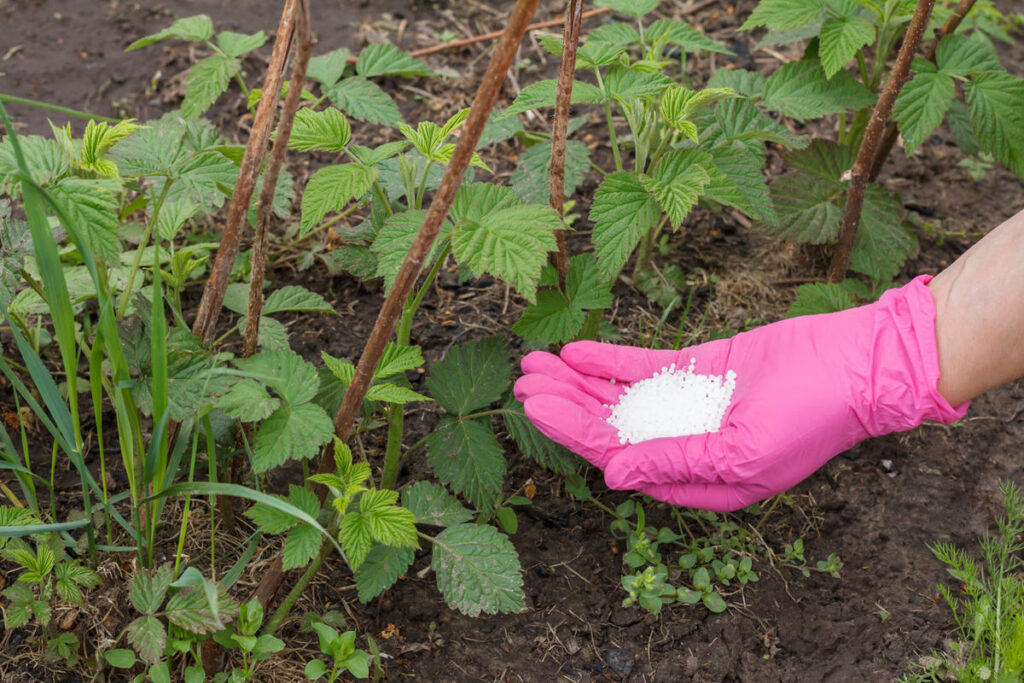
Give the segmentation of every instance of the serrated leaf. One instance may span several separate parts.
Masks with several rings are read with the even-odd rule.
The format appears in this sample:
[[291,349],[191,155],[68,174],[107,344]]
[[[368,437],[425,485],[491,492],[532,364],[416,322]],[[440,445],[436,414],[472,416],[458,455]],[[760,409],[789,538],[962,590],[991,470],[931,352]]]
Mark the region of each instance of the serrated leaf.
[[[58,143],[53,139],[33,135],[31,136],[19,136],[22,152],[31,177],[37,184],[45,185],[67,173],[69,166],[68,157]],[[9,136],[0,141],[0,178],[18,172],[19,166]]]
[[508,538],[489,525],[462,524],[444,530],[434,539],[432,565],[437,576],[438,587],[450,606],[469,616],[477,616],[482,612],[487,614],[516,612],[525,609],[518,555]]
[[818,36],[825,19],[824,14],[810,23],[793,29],[773,30],[768,31],[756,44],[756,49],[765,49],[763,48],[783,45],[788,45],[813,39]]
[[645,30],[645,39],[650,42],[661,41],[678,46],[685,52],[705,51],[726,54],[733,54],[730,50],[720,43],[708,37],[692,26],[682,21],[672,19],[662,18],[654,21]]
[[904,87],[895,102],[892,115],[899,127],[903,140],[906,153],[909,157],[943,120],[954,98],[954,83],[952,77],[936,70],[930,62],[920,60],[917,65],[917,73]]
[[712,164],[708,169],[711,180],[705,189],[706,196],[715,201],[737,207],[756,219],[773,222],[776,218],[769,189],[762,173],[763,159],[750,152],[741,142],[735,142],[731,145],[711,148]]
[[661,72],[649,73],[640,72],[623,66],[615,66],[607,70],[603,80],[604,92],[608,98],[626,100],[658,95],[672,84],[672,80]]
[[936,63],[939,69],[945,72],[961,76],[969,76],[973,71],[990,72],[1004,72],[998,56],[991,42],[976,34],[970,35],[953,34],[942,37],[936,49]]
[[660,4],[661,0],[598,0],[595,4],[609,8],[614,11],[632,17],[641,17],[651,12]]
[[227,596],[216,596],[217,605],[211,606],[210,597],[202,586],[190,586],[181,590],[169,599],[165,609],[165,613],[170,623],[191,633],[204,634],[223,629],[224,625],[222,619],[228,619],[237,613],[237,607]]
[[586,316],[582,309],[572,306],[564,294],[558,290],[548,289],[538,292],[537,301],[525,308],[520,318],[512,328],[513,332],[529,341],[544,344],[552,344],[571,340],[580,331]]
[[323,539],[319,531],[305,524],[299,524],[288,533],[282,549],[282,566],[285,571],[296,568],[303,567],[319,553]]
[[358,164],[352,163],[325,167],[316,171],[310,179],[302,196],[301,209],[300,235],[304,235],[321,221],[327,213],[342,210],[351,200],[361,198],[371,187],[377,176],[377,170],[373,167],[368,167]]
[[104,177],[117,178],[118,174],[116,166],[104,159],[105,154],[114,143],[131,135],[144,127],[137,124],[132,120],[122,120],[112,126],[107,123],[90,120],[87,125],[83,135],[79,157],[80,167]]
[[760,223],[759,228],[768,233],[800,242],[820,244],[834,241],[838,235],[843,213],[837,202],[843,197],[843,190],[834,183],[800,172],[794,172],[782,176],[773,183],[770,189],[777,218],[775,222]]
[[[377,275],[384,277],[386,289],[390,288],[421,227],[426,214],[426,210],[412,210],[394,214],[386,219],[377,237],[370,248],[377,258]],[[445,220],[427,258],[424,262],[424,267],[429,267],[437,256],[445,237],[451,231],[451,224]]]
[[65,178],[49,189],[50,195],[84,235],[87,243],[95,255],[102,257],[109,264],[117,264],[121,251],[121,243],[119,237],[118,201],[114,193],[120,190],[119,181]]
[[424,364],[421,348],[417,346],[400,345],[389,341],[382,353],[374,373],[374,379],[380,379],[387,378],[406,371],[415,369]]
[[360,500],[360,511],[368,520],[373,538],[377,542],[393,546],[418,547],[417,533],[415,528],[416,518],[410,511],[396,504],[398,499],[398,493],[394,491],[373,489],[364,492]]
[[433,71],[422,62],[396,47],[388,43],[380,43],[373,45],[369,45],[361,51],[356,64],[356,71],[360,76],[369,77],[387,75],[395,75],[407,77],[435,75]]
[[[283,533],[300,523],[295,517],[279,509],[263,503],[257,503],[247,509],[244,514],[251,519],[264,534],[278,534]],[[284,500],[279,495],[274,497]]]
[[246,53],[259,48],[265,44],[267,40],[266,34],[261,30],[253,34],[245,34],[228,31],[223,31],[217,34],[216,43],[228,56],[237,58]]
[[547,261],[547,253],[557,248],[554,231],[564,228],[560,216],[548,206],[533,204],[524,204],[510,207],[500,212],[492,212],[475,221],[462,221],[452,235],[452,247],[456,260],[469,266],[475,276],[488,272],[513,284],[520,294],[530,301],[534,301],[542,267]]
[[847,171],[852,168],[855,160],[855,152],[846,147],[831,141],[818,138],[814,140],[807,148],[789,153],[786,157],[787,166],[791,169],[802,171],[810,175],[834,182],[838,182]]
[[170,241],[174,239],[185,223],[197,213],[198,207],[185,197],[171,202],[165,201],[157,218],[156,230],[161,239]]
[[629,23],[616,21],[603,24],[593,29],[587,37],[587,41],[594,42],[605,42],[617,45],[625,45],[642,42],[640,36],[636,29]]
[[320,515],[320,502],[315,493],[306,487],[292,484],[289,487],[289,494],[288,498],[292,505],[293,505],[315,519]]
[[265,419],[281,406],[281,399],[273,397],[266,392],[266,388],[255,380],[245,378],[233,384],[229,391],[217,399],[217,407],[233,418],[246,422],[258,422]]
[[200,14],[175,21],[172,25],[154,34],[139,39],[130,44],[124,51],[132,51],[165,39],[172,38],[195,42],[200,42],[210,39],[213,35],[214,29],[212,20],[206,14]]
[[839,71],[828,79],[820,63],[813,61],[802,61],[786,64],[773,73],[766,81],[763,93],[764,105],[800,121],[851,110],[859,110],[874,105],[877,97],[844,71]]
[[345,385],[351,384],[355,371],[355,365],[348,361],[336,358],[329,355],[326,351],[322,351],[321,356],[327,369]]
[[1020,177],[1024,178],[1024,137],[1020,133],[1024,128],[1024,81],[1010,74],[989,72],[976,74],[972,81],[964,85],[970,118],[976,136],[981,146]]
[[335,312],[329,303],[319,294],[297,285],[288,285],[274,291],[266,298],[262,311],[263,316],[283,312],[314,312],[331,313]]
[[353,571],[357,571],[367,557],[373,544],[373,538],[369,520],[362,514],[358,512],[348,512],[341,520],[338,539],[346,555],[349,564]]
[[608,175],[597,189],[589,216],[594,225],[593,238],[600,273],[605,280],[610,280],[617,275],[638,243],[642,234],[652,227],[660,214],[660,209],[655,199],[644,188],[637,174],[628,172],[617,172]]
[[856,16],[829,17],[823,24],[819,35],[820,45],[819,50],[820,58],[826,77],[830,79],[850,62],[861,48],[872,43],[875,38],[875,27],[868,19]]
[[706,87],[721,88],[727,88],[748,97],[760,96],[767,78],[763,74],[743,69],[734,69],[720,68],[711,76]]
[[141,658],[151,663],[156,663],[161,659],[166,642],[167,634],[163,625],[155,616],[142,616],[129,623],[125,630],[128,643],[132,645]]
[[236,58],[220,55],[211,55],[194,64],[185,79],[185,97],[181,106],[182,115],[188,118],[200,117],[227,88],[231,80],[241,69],[241,64]]
[[974,155],[980,152],[980,145],[975,135],[966,105],[955,97],[951,104],[948,115],[948,124],[956,142],[966,154]]
[[753,153],[760,155],[764,154],[763,142],[772,142],[796,149],[802,149],[808,145],[807,138],[790,132],[789,129],[764,115],[750,100],[740,99],[732,99],[717,103],[714,113],[714,120],[718,127],[717,130],[713,127],[703,135],[702,142],[706,141],[711,145],[740,141]]
[[344,115],[336,108],[329,107],[319,111],[308,108],[299,109],[296,113],[293,129],[287,146],[293,150],[310,151],[343,152],[351,137],[351,127]]
[[368,280],[375,277],[377,269],[377,260],[368,246],[360,245],[347,245],[343,244],[329,252],[318,254],[327,267],[329,274],[336,275],[343,270],[360,280]]
[[394,126],[402,121],[401,113],[392,98],[374,83],[363,77],[352,77],[324,89],[325,93],[333,104],[354,118],[360,120],[382,125]]
[[279,408],[261,424],[256,435],[252,459],[253,470],[261,474],[292,459],[308,459],[314,457],[322,445],[330,440],[333,434],[333,421],[320,406],[310,403],[303,403],[298,405],[284,405]]
[[478,222],[489,214],[499,212],[522,203],[512,188],[486,183],[470,183],[459,188],[449,213],[450,220],[458,227],[465,223]]
[[566,293],[572,306],[586,310],[610,308],[613,302],[613,297],[607,283],[603,283],[598,268],[597,262],[593,254],[589,253],[575,255],[571,257],[566,281]]
[[420,481],[403,489],[401,494],[402,504],[407,509],[415,516],[417,523],[443,527],[452,526],[472,520],[474,514],[467,509],[441,486],[432,482]]
[[129,599],[136,610],[145,615],[151,615],[156,613],[162,604],[171,581],[173,577],[171,567],[167,565],[163,565],[152,571],[143,570],[133,578],[129,586]]
[[510,392],[504,401],[502,415],[505,425],[517,446],[526,455],[532,458],[542,466],[558,474],[567,475],[575,471],[580,461],[569,451],[540,433],[524,413],[522,405]]
[[494,108],[491,113],[477,143],[476,149],[481,149],[490,145],[507,140],[526,131],[518,117],[505,116],[505,109]]
[[901,204],[883,186],[874,184],[867,187],[860,222],[851,255],[850,266],[851,270],[867,275],[875,282],[881,282],[895,277],[906,260],[917,248],[916,240],[903,224]]
[[444,416],[427,439],[428,461],[436,476],[453,490],[463,495],[472,504],[480,510],[489,510],[493,507],[496,496],[500,493],[506,468],[503,452],[486,418],[464,419],[449,415]]
[[[549,181],[551,144],[545,141],[534,145],[526,150],[520,157],[510,179],[511,184],[516,193],[523,201],[533,203],[546,203],[549,198]],[[590,165],[589,151],[585,143],[575,140],[567,140],[564,173],[564,196],[570,196],[583,181]]]
[[306,76],[318,82],[325,88],[330,87],[340,80],[348,64],[348,59],[352,54],[347,48],[340,48],[319,56],[313,57],[309,60]]
[[296,404],[308,402],[315,396],[318,386],[315,367],[301,358],[298,354],[288,351],[264,351],[248,358],[236,359],[236,364],[242,371],[259,379],[276,391],[287,403]]
[[[529,110],[544,107],[551,107],[555,105],[557,90],[557,79],[546,79],[527,85],[505,111],[502,117],[506,117]],[[604,101],[605,97],[603,92],[595,86],[581,81],[574,81],[570,100],[572,104],[596,103]]]
[[786,317],[792,317],[835,312],[855,307],[856,302],[851,295],[836,283],[811,283],[798,286],[796,292],[796,297],[786,313]]
[[[595,41],[589,41],[577,47],[578,69],[588,70],[628,61],[625,55],[625,47],[605,42]],[[557,54],[561,55],[560,48]]]
[[430,401],[430,398],[408,388],[392,384],[385,383],[372,385],[366,393],[366,399],[396,404],[404,404],[409,402],[424,401]]
[[822,16],[825,10],[825,2],[821,0],[761,0],[745,23],[741,26],[739,30],[749,30],[760,26],[764,26],[776,30],[797,28],[813,22]]
[[669,215],[671,227],[676,228],[684,221],[690,210],[695,204],[710,180],[710,176],[699,160],[710,157],[694,150],[679,150],[665,159],[655,170],[652,176],[641,176],[641,183],[646,190],[655,197],[661,207]]
[[[290,347],[287,329],[284,324],[273,318],[261,316],[258,329],[257,344],[262,351],[289,351]],[[238,320],[237,329],[239,335],[243,335],[247,320],[243,317]]]
[[375,545],[356,571],[355,576],[359,598],[362,603],[368,602],[382,593],[393,585],[401,575],[405,573],[412,564],[415,556],[413,548],[407,547],[399,547],[384,545]]
[[427,387],[434,399],[448,412],[459,415],[466,415],[489,406],[500,398],[510,382],[512,369],[507,350],[501,337],[494,336],[472,341],[449,350],[443,359],[433,365],[427,375]]

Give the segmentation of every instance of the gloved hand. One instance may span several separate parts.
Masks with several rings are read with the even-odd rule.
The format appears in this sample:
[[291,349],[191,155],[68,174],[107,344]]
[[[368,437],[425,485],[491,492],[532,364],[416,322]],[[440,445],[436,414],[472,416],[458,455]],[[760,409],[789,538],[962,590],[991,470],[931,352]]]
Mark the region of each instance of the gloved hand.
[[[834,456],[865,438],[909,429],[928,419],[950,423],[964,416],[969,403],[953,408],[936,389],[939,373],[935,333],[935,304],[926,285],[931,277],[921,276],[900,289],[889,290],[875,303],[841,312],[794,318],[679,351],[654,350],[589,342],[566,344],[559,357],[545,352],[532,352],[521,361],[524,374],[515,384],[515,396],[524,403],[526,415],[542,432],[603,470],[607,485],[614,489],[635,489],[665,502],[717,511],[737,510],[794,486]],[[695,373],[725,375],[729,369],[736,373],[735,390],[718,432],[621,444],[616,429],[604,421],[626,384],[646,378],[672,363],[684,368],[695,357]]]

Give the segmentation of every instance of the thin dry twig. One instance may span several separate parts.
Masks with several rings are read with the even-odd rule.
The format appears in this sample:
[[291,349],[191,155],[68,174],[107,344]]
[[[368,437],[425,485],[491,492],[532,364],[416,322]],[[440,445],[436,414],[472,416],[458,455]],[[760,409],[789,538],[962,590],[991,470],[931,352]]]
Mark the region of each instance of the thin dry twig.
[[936,0],[919,0],[896,61],[866,129],[862,143],[853,167],[850,172],[851,185],[846,201],[844,216],[837,247],[829,269],[828,278],[830,282],[838,282],[844,278],[849,266],[850,258],[860,220],[870,169],[881,133],[895,101],[908,77],[910,66],[921,40],[922,35]]
[[[967,14],[973,7],[976,0],[961,0],[943,26],[936,30],[935,38],[927,52],[926,59],[931,62],[935,62],[937,47],[943,36],[954,33]],[[873,158],[868,182],[875,182],[898,137],[898,130],[895,121],[890,121],[886,126],[885,131]]]
[[213,342],[217,318],[221,310],[225,293],[240,245],[242,230],[267,147],[282,86],[287,59],[295,36],[295,0],[286,0],[260,100],[243,157],[220,245],[200,302],[192,330],[207,346]]
[[[580,28],[582,21],[582,0],[567,0],[564,21],[563,42],[551,142],[551,149],[549,173],[549,201],[552,208],[563,217],[565,164],[568,124]],[[564,291],[568,270],[568,251],[564,231],[560,230],[556,233],[557,250],[552,254],[552,261],[557,271],[560,285]]]

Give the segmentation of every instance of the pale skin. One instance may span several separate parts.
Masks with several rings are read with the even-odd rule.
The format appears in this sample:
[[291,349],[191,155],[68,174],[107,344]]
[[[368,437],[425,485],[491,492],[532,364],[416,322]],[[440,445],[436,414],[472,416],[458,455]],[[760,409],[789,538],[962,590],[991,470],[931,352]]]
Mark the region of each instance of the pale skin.
[[1024,211],[1021,211],[990,232],[932,280],[928,286],[936,304],[936,332],[940,373],[937,389],[951,405],[956,406],[1008,381],[1024,376]]

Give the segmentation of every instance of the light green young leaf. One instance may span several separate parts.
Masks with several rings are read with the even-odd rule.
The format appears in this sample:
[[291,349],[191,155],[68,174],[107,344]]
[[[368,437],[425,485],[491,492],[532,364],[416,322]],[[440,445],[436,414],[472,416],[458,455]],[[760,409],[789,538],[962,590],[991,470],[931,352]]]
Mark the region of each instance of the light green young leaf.
[[506,465],[502,450],[486,418],[464,419],[449,415],[442,418],[427,439],[428,462],[438,479],[465,498],[478,509],[486,511],[492,508],[503,483]]
[[714,111],[714,118],[727,142],[732,141],[746,141],[747,148],[752,152],[763,156],[764,150],[760,142],[772,142],[795,149],[804,149],[808,144],[808,138],[791,133],[786,127],[766,116],[748,99],[728,99],[717,104]]
[[825,0],[761,0],[745,23],[741,26],[739,30],[750,30],[757,27],[762,26],[777,30],[798,28],[815,21],[823,15],[825,10]]
[[243,378],[234,384],[228,392],[217,399],[216,405],[229,415],[243,422],[259,422],[266,418],[280,406],[280,400],[269,395],[261,382],[247,378]]
[[139,39],[130,44],[124,51],[132,51],[169,38],[174,38],[194,42],[201,42],[209,39],[213,36],[214,30],[213,23],[209,16],[200,14],[175,21],[172,25],[154,34]]
[[477,616],[482,612],[487,614],[517,612],[525,609],[519,560],[515,550],[508,538],[489,525],[461,524],[444,530],[434,539],[432,565],[437,576],[438,587],[450,606],[469,616]]
[[917,250],[917,242],[914,236],[904,225],[902,219],[903,212],[900,202],[881,185],[873,184],[867,187],[859,226],[851,255],[850,266],[851,270],[867,275],[876,283],[896,277],[906,259]]
[[373,545],[373,538],[369,520],[359,512],[347,512],[340,522],[338,539],[344,551],[349,564],[353,571],[357,571],[366,559]]
[[330,356],[326,351],[322,351],[321,355],[325,365],[343,384],[347,385],[351,384],[355,371],[355,366],[350,362]]
[[381,43],[368,46],[361,51],[356,64],[356,71],[360,76],[369,77],[387,75],[395,75],[409,77],[434,75],[433,71],[422,62],[396,47],[388,43]]
[[387,403],[400,404],[419,401],[430,401],[430,398],[405,387],[386,383],[373,385],[369,388],[366,394],[366,399],[379,401]]
[[444,139],[451,135],[454,131],[459,129],[463,125],[467,118],[470,111],[470,108],[463,108],[449,118],[441,129],[441,134]]
[[424,362],[421,349],[417,346],[400,345],[389,341],[382,353],[374,374],[374,379],[383,379],[420,367]]
[[336,313],[330,304],[319,294],[297,285],[288,285],[274,291],[266,299],[262,310],[263,316],[282,312],[309,312]]
[[398,547],[378,544],[373,546],[366,558],[355,573],[358,594],[360,602],[366,603],[376,597],[395,584],[400,576],[408,571],[413,562],[415,555],[414,549],[407,547]]
[[342,152],[350,140],[351,130],[349,122],[338,109],[329,107],[319,111],[308,108],[299,109],[296,113],[294,126],[287,145],[291,149],[302,151],[315,151]]
[[467,264],[476,276],[488,272],[513,284],[522,296],[531,302],[535,300],[541,269],[547,260],[547,253],[556,249],[555,231],[564,228],[560,216],[547,205],[524,204],[511,207],[499,213],[489,213],[476,222],[462,221],[452,237],[453,252],[458,262]]
[[695,150],[679,150],[662,161],[651,176],[641,175],[641,184],[656,199],[663,210],[668,214],[671,226],[675,229],[679,227],[697,201],[705,188],[711,180],[701,161],[710,162],[710,156]]
[[947,74],[936,70],[933,64],[924,60],[915,60],[917,73],[904,87],[894,104],[893,117],[899,126],[907,156],[911,155],[942,121],[954,98],[954,85],[953,78]]
[[305,566],[319,553],[323,538],[319,531],[307,525],[300,523],[287,534],[282,550],[282,565],[285,571]]
[[267,37],[264,32],[261,30],[253,34],[245,34],[228,31],[223,31],[217,34],[216,43],[229,57],[237,58],[246,53],[259,48],[266,43]]
[[320,406],[309,402],[296,405],[283,405],[261,424],[256,435],[252,460],[253,470],[259,474],[293,459],[308,459],[314,457],[322,445],[330,440],[333,434],[333,421]]
[[621,66],[616,66],[609,68],[603,80],[604,92],[608,99],[616,100],[629,100],[635,98],[640,98],[657,96],[672,84],[672,80],[662,72],[647,73]]
[[[273,318],[261,316],[260,319],[257,340],[258,347],[263,351],[289,351],[290,347],[287,328],[284,324]],[[239,335],[243,335],[247,320],[243,317],[237,322],[237,330]]]
[[443,527],[452,526],[473,520],[473,513],[466,508],[440,485],[426,481],[419,481],[412,485],[403,488],[401,497],[402,505],[406,508],[415,516],[417,523]]
[[608,175],[597,189],[589,216],[594,225],[593,238],[600,272],[604,280],[610,280],[618,274],[638,243],[642,234],[654,225],[660,214],[660,209],[654,197],[647,192],[636,173],[617,172]]
[[767,78],[762,73],[741,69],[718,68],[708,81],[707,88],[727,88],[748,97],[756,97],[761,95]]
[[642,42],[640,36],[636,29],[630,23],[624,22],[610,22],[601,25],[592,30],[587,38],[588,42],[603,42],[623,46]]
[[198,207],[185,197],[169,202],[165,201],[158,217],[156,229],[161,239],[172,240],[188,220],[198,212]]
[[382,144],[374,148],[370,148],[354,144],[350,145],[349,150],[360,161],[366,166],[370,166],[378,164],[404,151],[409,143],[406,141],[395,141]]
[[[551,146],[546,140],[528,148],[520,157],[509,181],[516,193],[524,202],[537,203],[547,203],[549,196],[549,177]],[[564,194],[569,197],[583,181],[590,166],[589,151],[585,143],[577,140],[567,140],[564,176]]]
[[827,19],[822,26],[819,36],[820,43],[819,54],[826,77],[830,79],[850,62],[861,48],[874,42],[876,30],[871,21],[861,16],[835,16]]
[[1024,137],[1020,133],[1024,128],[1024,81],[1010,74],[989,72],[976,74],[972,81],[964,84],[971,123],[980,145],[1019,176],[1024,178]]
[[395,102],[379,86],[363,77],[351,77],[324,89],[325,93],[334,105],[356,119],[382,125],[393,126],[403,121],[400,112]]
[[507,351],[500,336],[494,336],[472,341],[450,349],[442,360],[434,364],[427,375],[427,386],[434,399],[451,414],[467,415],[491,405],[501,397],[510,382],[512,368]]
[[679,47],[685,52],[706,51],[732,55],[733,53],[722,44],[709,38],[686,22],[672,19],[662,18],[654,21],[645,30],[645,37],[648,42],[664,41]]
[[197,62],[191,69],[186,77],[185,86],[185,97],[181,106],[182,115],[188,118],[200,117],[227,88],[231,80],[241,70],[241,64],[236,58],[220,55],[212,55]]
[[350,163],[322,168],[315,172],[309,181],[303,194],[301,204],[301,214],[300,235],[304,235],[321,221],[328,212],[341,210],[352,200],[361,198],[371,187],[377,176],[376,168],[363,166],[359,164]]
[[462,185],[458,190],[454,201],[449,213],[450,218],[457,228],[464,224],[479,221],[489,214],[500,212],[522,203],[512,188],[486,183],[472,183],[467,185]]
[[820,63],[813,61],[802,61],[786,64],[773,73],[766,82],[763,93],[763,101],[766,106],[798,120],[803,120],[870,107],[875,103],[877,97],[844,71],[839,71],[828,79]]
[[[598,67],[603,67],[618,63],[628,63],[628,58],[625,53],[625,47],[606,42],[594,41],[589,41],[577,47],[578,69],[591,70]],[[561,48],[557,54],[561,55]]]
[[341,78],[348,64],[348,59],[352,54],[347,48],[340,48],[319,56],[313,57],[309,60],[306,76],[320,83],[322,87],[327,88],[337,83]]
[[576,456],[538,431],[525,415],[522,404],[510,392],[504,401],[502,417],[505,425],[516,444],[523,453],[545,468],[562,475],[567,475],[575,472],[580,462]]
[[[264,534],[278,534],[283,533],[301,523],[294,517],[279,509],[263,503],[257,503],[245,511],[245,515],[250,518]],[[282,496],[274,496],[282,501]]]
[[553,344],[570,340],[576,336],[582,327],[586,315],[582,309],[571,305],[569,301],[563,293],[555,289],[546,289],[539,292],[536,303],[530,305],[525,308],[522,315],[512,328],[514,333],[532,342],[544,344]]
[[113,144],[143,128],[132,120],[122,120],[112,126],[105,122],[98,122],[90,119],[83,134],[79,156],[79,163],[83,169],[96,173],[104,177],[117,178],[118,174],[116,166],[108,160],[104,159],[106,153]]
[[595,3],[599,6],[607,7],[618,13],[633,17],[641,17],[651,12],[660,4],[661,0],[599,0]]
[[[69,169],[69,159],[61,147],[54,139],[34,136],[18,136],[24,158],[32,178],[37,184],[46,185],[67,173]],[[18,165],[9,136],[0,141],[0,180],[18,171]]]
[[[557,90],[557,79],[548,79],[535,82],[524,87],[511,105],[507,108],[502,116],[506,117],[529,110],[544,107],[550,107],[555,105]],[[605,97],[603,92],[597,87],[585,82],[574,81],[571,96],[571,104],[597,103],[604,101]]]
[[388,545],[417,548],[416,518],[410,511],[397,504],[399,494],[395,491],[380,489],[373,489],[364,492],[360,500],[360,511],[369,521],[371,531],[374,541]]
[[837,283],[811,283],[798,286],[796,292],[796,297],[786,313],[786,318],[824,313],[836,312],[856,307],[856,302],[850,294]]

